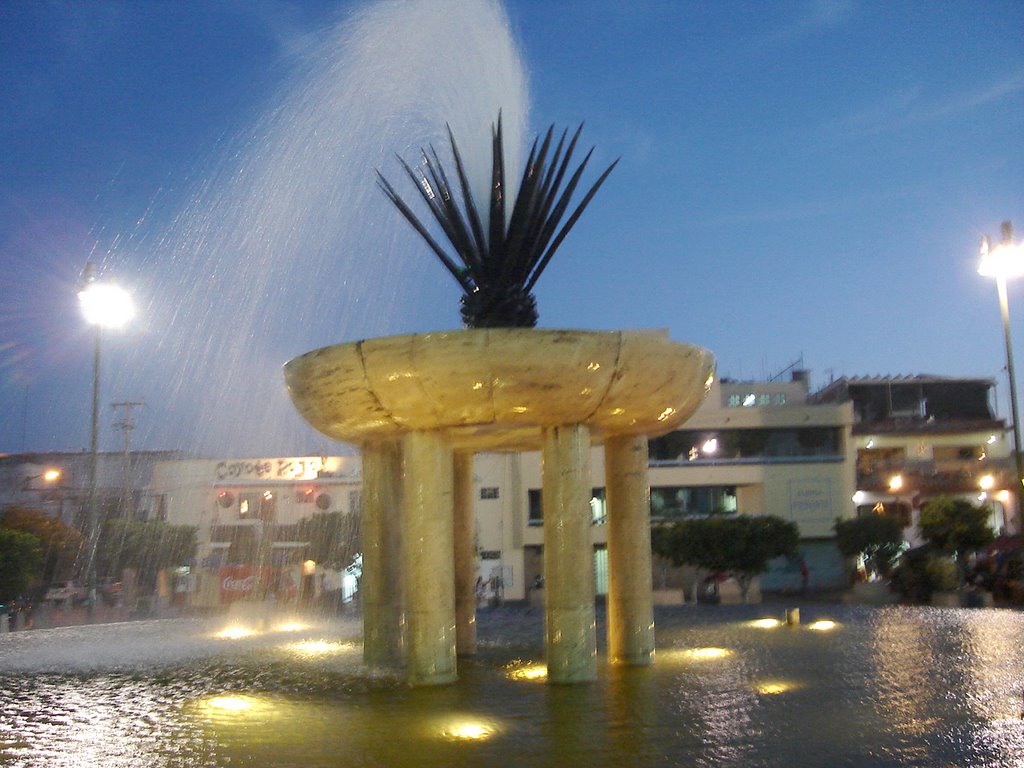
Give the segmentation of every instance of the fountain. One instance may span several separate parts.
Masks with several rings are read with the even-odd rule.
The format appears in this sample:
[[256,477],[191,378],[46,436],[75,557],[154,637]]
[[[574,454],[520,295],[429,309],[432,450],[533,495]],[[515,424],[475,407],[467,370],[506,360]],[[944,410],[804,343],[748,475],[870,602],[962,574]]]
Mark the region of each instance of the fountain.
[[305,420],[331,438],[361,445],[364,473],[363,565],[364,653],[369,662],[399,661],[405,647],[408,678],[413,686],[454,682],[457,653],[473,654],[475,617],[474,514],[471,497],[474,451],[543,450],[544,553],[547,673],[551,683],[589,682],[596,678],[589,460],[591,444],[604,444],[610,525],[609,656],[618,663],[649,665],[654,655],[647,439],[678,427],[697,408],[711,385],[714,365],[710,352],[653,334],[534,330],[538,315],[531,290],[557,248],[616,163],[607,168],[560,227],[590,154],[570,176],[566,176],[582,126],[567,144],[565,132],[551,155],[553,127],[532,148],[510,213],[506,214],[507,183],[500,114],[493,132],[490,195],[484,206],[475,200],[454,134],[448,133],[459,186],[456,192],[434,148],[422,152],[425,172],[402,165],[455,251],[449,255],[380,172],[381,187],[460,285],[466,330],[375,339],[323,348],[294,359],[284,367],[289,393]]

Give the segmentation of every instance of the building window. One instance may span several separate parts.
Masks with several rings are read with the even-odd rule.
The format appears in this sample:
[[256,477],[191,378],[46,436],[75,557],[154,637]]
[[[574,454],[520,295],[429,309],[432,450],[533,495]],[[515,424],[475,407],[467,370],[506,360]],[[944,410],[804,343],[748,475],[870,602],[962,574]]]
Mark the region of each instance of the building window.
[[259,508],[259,494],[249,493],[240,493],[238,497],[238,517],[241,519],[255,519]]
[[668,487],[651,487],[651,518],[659,520],[675,520],[687,517],[736,514],[738,510],[735,486],[668,486]]
[[480,490],[480,499],[499,499],[499,488],[495,487],[482,487]]
[[911,526],[912,522],[912,510],[909,504],[902,502],[878,502],[874,504],[857,505],[857,517],[863,517],[873,514],[879,515],[885,517],[893,517],[899,520],[902,527],[907,528]]
[[[606,523],[606,511],[605,488],[593,488],[590,502],[592,524],[600,525]],[[541,489],[529,489],[528,494],[529,517],[528,525],[539,525],[543,524],[542,493]]]
[[835,457],[840,455],[841,436],[839,429],[831,427],[804,427],[800,428],[768,428],[734,429],[711,431],[679,430],[649,441],[650,458],[654,461],[674,461],[683,462],[699,460],[725,462],[736,460]]
[[238,519],[258,519],[264,522],[274,522],[276,518],[276,497],[272,491],[267,490],[262,492],[242,493],[238,494]]
[[981,460],[986,457],[984,446],[961,446],[933,446],[933,457],[936,462],[960,462]]

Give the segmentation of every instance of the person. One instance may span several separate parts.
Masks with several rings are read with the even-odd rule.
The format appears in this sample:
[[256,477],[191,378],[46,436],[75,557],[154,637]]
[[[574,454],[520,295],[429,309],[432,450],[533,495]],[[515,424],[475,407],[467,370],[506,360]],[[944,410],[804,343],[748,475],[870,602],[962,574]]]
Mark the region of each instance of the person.
[[802,593],[807,591],[809,579],[809,568],[805,558],[801,557],[800,562],[801,588]]

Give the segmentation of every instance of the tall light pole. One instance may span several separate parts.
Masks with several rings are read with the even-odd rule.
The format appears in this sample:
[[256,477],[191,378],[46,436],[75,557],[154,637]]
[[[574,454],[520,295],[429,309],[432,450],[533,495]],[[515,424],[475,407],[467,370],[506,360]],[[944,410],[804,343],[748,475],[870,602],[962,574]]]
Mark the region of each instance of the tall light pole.
[[128,292],[113,283],[99,279],[92,261],[87,263],[82,273],[78,296],[84,319],[95,328],[90,446],[88,473],[87,517],[88,521],[88,558],[86,568],[86,585],[88,593],[88,614],[91,622],[96,601],[96,553],[99,535],[97,499],[98,428],[102,329],[122,327],[134,314],[134,307]]
[[987,236],[982,239],[978,272],[982,275],[996,278],[1004,335],[1010,394],[1014,441],[1014,453],[1016,473],[1015,492],[1018,515],[1018,529],[1021,525],[1024,509],[1021,500],[1024,481],[1024,458],[1021,451],[1021,432],[1009,317],[1006,282],[1008,278],[1024,275],[1024,249],[1012,240],[1012,222],[1004,221],[1001,226],[1001,241],[993,247]]

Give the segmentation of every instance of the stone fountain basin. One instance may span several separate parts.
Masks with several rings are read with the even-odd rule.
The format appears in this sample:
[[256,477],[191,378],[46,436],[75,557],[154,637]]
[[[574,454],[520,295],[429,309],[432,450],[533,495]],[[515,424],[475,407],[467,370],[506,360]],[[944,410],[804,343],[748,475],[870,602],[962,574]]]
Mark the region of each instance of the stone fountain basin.
[[654,436],[667,433],[685,421],[702,402],[714,375],[714,358],[707,349],[676,342],[656,332],[523,329],[474,329],[377,338],[320,348],[289,361],[283,368],[289,393],[298,411],[315,429],[336,440],[354,443],[392,439],[412,431],[443,431],[456,448],[478,450],[528,450],[541,448],[543,428],[571,424],[587,424],[596,443],[611,435]]

